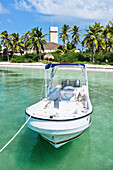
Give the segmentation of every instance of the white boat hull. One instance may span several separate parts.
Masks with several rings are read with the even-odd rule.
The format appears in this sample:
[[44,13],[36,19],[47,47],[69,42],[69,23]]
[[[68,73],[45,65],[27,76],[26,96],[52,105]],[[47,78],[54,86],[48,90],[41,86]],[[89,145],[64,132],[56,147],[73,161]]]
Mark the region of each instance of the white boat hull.
[[[50,143],[56,148],[58,148],[72,140],[80,136],[86,128],[88,128],[91,124],[91,115],[89,115],[83,118],[72,120],[57,121],[43,120],[32,118],[29,120],[28,124],[27,124],[29,128],[37,132],[45,139]],[[27,120],[29,116],[27,114],[26,118]]]
[[80,136],[84,131],[79,131],[81,132],[72,133],[72,134],[58,135],[52,135],[40,134],[42,137],[50,143],[56,148],[58,148],[71,141]]
[[[88,87],[87,73],[84,64],[76,63],[67,63],[69,64],[61,63],[56,63],[52,64],[50,63],[46,65],[45,69],[51,69],[50,79],[48,83],[46,73],[45,76],[45,98],[41,100],[37,103],[27,108],[26,111],[27,119],[31,116],[30,120],[28,122],[28,127],[37,132],[45,139],[51,143],[55,148],[57,148],[80,136],[86,128],[87,129],[91,124],[91,114],[93,110],[92,107],[89,96]],[[68,71],[73,65],[74,69],[73,71],[77,69],[79,72],[79,68],[81,71],[76,74],[72,73],[72,72],[64,76],[66,79],[62,78],[62,72],[60,77],[60,73],[59,71],[57,75],[57,69],[62,70],[62,68],[66,69],[69,67]],[[80,79],[76,79],[74,78],[78,78],[79,75]],[[56,75],[56,79],[54,79],[55,74]]]

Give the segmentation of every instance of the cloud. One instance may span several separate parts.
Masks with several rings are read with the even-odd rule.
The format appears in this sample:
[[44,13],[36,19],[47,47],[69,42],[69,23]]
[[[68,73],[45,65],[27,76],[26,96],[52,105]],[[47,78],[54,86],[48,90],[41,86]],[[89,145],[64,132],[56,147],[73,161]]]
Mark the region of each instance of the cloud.
[[48,15],[52,15],[59,16],[60,19],[60,16],[68,17],[72,17],[80,19],[93,20],[107,20],[111,19],[112,14],[113,10],[113,1],[111,0],[109,0],[109,4],[106,0],[101,1],[99,0],[72,0],[51,0],[17,0],[15,1],[15,5],[16,9],[19,9],[29,11],[34,11],[38,13]]
[[31,4],[29,4],[29,2],[24,0],[20,0],[20,1],[15,0],[15,4],[14,5],[15,9],[19,10],[23,10],[31,12],[32,10],[33,5],[32,7]]
[[8,10],[4,8],[3,7],[2,3],[0,3],[0,14],[8,13]]
[[7,19],[8,24],[9,23],[11,23],[13,22],[9,19]]

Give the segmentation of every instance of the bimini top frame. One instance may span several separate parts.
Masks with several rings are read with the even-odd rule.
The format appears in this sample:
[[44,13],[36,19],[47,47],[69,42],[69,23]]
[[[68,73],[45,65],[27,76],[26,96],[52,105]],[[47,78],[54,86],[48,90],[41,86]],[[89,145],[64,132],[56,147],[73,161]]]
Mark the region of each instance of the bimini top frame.
[[54,68],[52,67],[59,66],[66,66],[64,65],[71,66],[75,66],[73,65],[78,66],[83,66],[85,69],[85,65],[81,63],[48,63],[45,67],[45,69]]
[[86,84],[88,87],[87,75],[86,68],[84,64],[80,63],[49,63],[45,66],[45,70],[52,68],[50,78],[49,84],[47,87],[47,79],[46,70],[45,73],[45,96],[48,97],[51,90],[52,82],[53,78],[55,74],[55,69],[56,71],[55,66],[82,66],[84,68],[85,72],[84,71],[85,74],[84,75]]

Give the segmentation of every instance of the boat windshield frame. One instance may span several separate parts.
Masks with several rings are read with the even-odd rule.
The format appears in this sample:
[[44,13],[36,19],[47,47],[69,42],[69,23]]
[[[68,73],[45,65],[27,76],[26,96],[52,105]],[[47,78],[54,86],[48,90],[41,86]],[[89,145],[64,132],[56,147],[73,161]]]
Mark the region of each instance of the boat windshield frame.
[[[87,73],[85,65],[81,63],[48,63],[45,67],[45,96],[48,97],[51,91],[51,89],[53,78],[54,77],[56,72],[59,67],[60,69],[63,65],[64,67],[63,68],[67,68],[65,66],[71,66],[73,67],[69,67],[73,69],[74,67],[72,66],[77,66],[79,69],[80,67],[78,66],[82,66],[81,69],[85,70],[84,71],[84,76],[83,74],[85,81],[86,85],[88,88],[88,84]],[[47,77],[46,70],[51,68],[52,69],[50,75],[49,85],[47,85]]]

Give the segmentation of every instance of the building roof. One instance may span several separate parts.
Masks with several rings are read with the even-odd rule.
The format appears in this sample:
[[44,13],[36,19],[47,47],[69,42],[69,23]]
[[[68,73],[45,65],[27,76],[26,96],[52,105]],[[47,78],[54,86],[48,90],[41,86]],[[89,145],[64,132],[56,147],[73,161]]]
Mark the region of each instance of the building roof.
[[47,42],[47,45],[44,44],[44,51],[47,50],[51,50],[49,51],[53,50],[57,50],[59,46],[60,47],[62,45],[52,42]]

